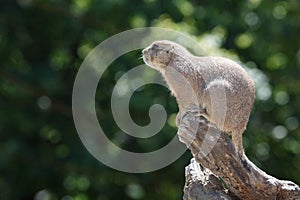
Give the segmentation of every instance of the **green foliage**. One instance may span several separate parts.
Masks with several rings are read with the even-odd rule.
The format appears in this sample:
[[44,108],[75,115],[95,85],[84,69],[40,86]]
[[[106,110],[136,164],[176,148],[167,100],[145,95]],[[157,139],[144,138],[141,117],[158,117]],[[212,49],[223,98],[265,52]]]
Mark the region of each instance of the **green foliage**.
[[[133,28],[147,26],[157,26],[174,29],[193,35],[210,55],[220,55],[241,60],[256,80],[258,96],[248,129],[244,136],[247,155],[260,167],[268,173],[282,179],[288,179],[300,184],[300,131],[299,127],[300,109],[300,36],[300,2],[296,0],[280,1],[264,1],[258,0],[236,1],[229,0],[219,1],[175,0],[171,1],[145,0],[115,0],[111,1],[75,0],[23,0],[11,1],[1,2],[0,13],[0,149],[0,199],[51,199],[74,200],[97,199],[101,200],[126,199],[181,199],[184,180],[184,167],[192,156],[187,152],[179,159],[169,166],[158,171],[144,174],[130,174],[116,171],[105,166],[92,157],[81,143],[74,126],[71,110],[71,100],[73,83],[79,66],[89,51],[102,41],[115,34]],[[146,152],[158,149],[170,141],[175,135],[174,118],[177,108],[175,100],[164,87],[148,85],[134,95],[130,107],[133,118],[138,124],[144,125],[149,122],[148,109],[154,102],[164,105],[168,113],[169,119],[167,124],[159,134],[148,140],[131,138],[122,133],[113,120],[110,108],[110,99],[112,90],[118,78],[132,67],[142,63],[139,52],[134,52],[113,63],[106,72],[97,92],[97,111],[100,123],[115,143],[123,148],[138,152]]]

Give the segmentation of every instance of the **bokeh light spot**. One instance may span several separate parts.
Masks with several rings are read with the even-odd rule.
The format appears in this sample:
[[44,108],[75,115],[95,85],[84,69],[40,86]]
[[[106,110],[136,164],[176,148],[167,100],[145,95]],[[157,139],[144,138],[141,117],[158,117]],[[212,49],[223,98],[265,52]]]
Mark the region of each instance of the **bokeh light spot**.
[[275,102],[280,105],[284,105],[288,103],[289,101],[289,95],[284,91],[280,91],[276,93],[275,96]]
[[77,178],[77,188],[82,191],[86,191],[89,187],[90,186],[90,182],[88,178],[85,176],[81,176]]
[[251,46],[254,40],[254,38],[252,34],[248,33],[242,33],[244,34],[240,34],[235,40],[235,43],[239,48],[244,49],[245,49]]
[[299,120],[295,117],[290,117],[286,119],[285,123],[286,125],[289,130],[294,130],[298,128],[299,126]]
[[252,12],[248,13],[247,13],[244,20],[245,20],[246,23],[250,26],[254,26],[259,22],[259,18],[256,13]]
[[126,189],[126,192],[129,197],[133,199],[141,199],[144,195],[144,191],[142,187],[140,185],[136,184],[129,184]]
[[40,109],[45,110],[50,108],[52,103],[50,98],[47,96],[42,96],[38,98],[37,103]]
[[271,55],[267,60],[267,64],[266,62],[267,67],[271,70],[275,70],[283,68],[285,68],[285,67],[287,63],[287,59],[286,55],[285,55],[282,53],[278,53]]
[[170,126],[172,127],[176,127],[176,119],[177,113],[174,113],[169,116],[167,121]]
[[285,18],[287,13],[287,11],[285,7],[281,5],[276,5],[278,6],[275,6],[272,13],[274,18],[279,20]]
[[272,134],[273,138],[280,140],[286,137],[288,132],[288,130],[286,129],[287,128],[281,125],[277,125],[279,126],[274,127],[272,131]]
[[49,200],[51,199],[51,195],[49,191],[45,189],[43,190],[42,190],[36,193],[34,199],[35,200]]

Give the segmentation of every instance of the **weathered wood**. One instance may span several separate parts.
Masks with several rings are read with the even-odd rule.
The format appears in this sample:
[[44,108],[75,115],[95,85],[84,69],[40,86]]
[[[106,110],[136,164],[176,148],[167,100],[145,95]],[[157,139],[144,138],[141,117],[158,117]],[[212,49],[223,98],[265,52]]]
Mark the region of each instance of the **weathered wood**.
[[[186,173],[186,182],[184,191],[186,200],[203,199],[213,199],[203,196],[207,191],[211,191],[214,187],[211,187],[211,183],[215,187],[215,193],[218,195],[224,194],[219,191],[229,190],[224,195],[224,199],[240,199],[245,200],[260,199],[269,200],[267,199],[278,200],[300,200],[300,187],[291,181],[287,181],[279,180],[267,174],[254,165],[246,156],[238,157],[234,147],[227,134],[221,131],[216,127],[208,122],[205,118],[199,117],[198,113],[186,112],[182,117],[179,123],[178,133],[180,141],[186,144],[191,151],[195,159],[203,168],[199,167],[197,168],[194,164],[187,168]],[[213,178],[214,182],[218,179],[219,183],[211,182],[212,179],[206,178],[207,176],[212,177],[218,177],[219,179]],[[208,175],[203,172],[208,169],[213,173]],[[226,185],[220,190],[220,186],[223,185],[222,182]],[[216,199],[221,199],[220,196],[216,196]],[[199,185],[197,190],[197,184]]]
[[224,186],[222,182],[208,169],[203,168],[200,164],[196,162],[193,157],[191,161],[190,165],[187,166],[185,170],[186,182],[184,188],[184,195],[183,199],[186,200],[199,200],[203,199],[208,200],[217,200],[221,199],[228,200],[232,200],[233,198],[228,195],[226,189],[225,191]]

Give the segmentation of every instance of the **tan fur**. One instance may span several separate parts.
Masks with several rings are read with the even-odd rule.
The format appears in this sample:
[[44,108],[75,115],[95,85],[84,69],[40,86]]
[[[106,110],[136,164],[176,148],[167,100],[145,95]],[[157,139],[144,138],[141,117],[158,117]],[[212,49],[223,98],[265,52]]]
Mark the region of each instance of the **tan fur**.
[[[143,50],[143,58],[146,64],[160,71],[168,84],[173,95],[175,96],[179,106],[178,120],[180,121],[181,113],[184,114],[187,110],[196,109],[200,110],[200,114],[204,112],[207,120],[213,123],[222,130],[232,135],[233,143],[239,155],[244,154],[242,143],[242,134],[246,128],[255,97],[254,83],[242,67],[235,62],[225,58],[217,57],[197,57],[189,53],[185,48],[174,42],[164,40],[162,41],[156,41],[147,48]],[[220,120],[219,117],[224,109],[221,105],[225,103],[226,101],[225,121]],[[195,92],[196,98],[193,95]],[[221,96],[223,92],[225,95]]]

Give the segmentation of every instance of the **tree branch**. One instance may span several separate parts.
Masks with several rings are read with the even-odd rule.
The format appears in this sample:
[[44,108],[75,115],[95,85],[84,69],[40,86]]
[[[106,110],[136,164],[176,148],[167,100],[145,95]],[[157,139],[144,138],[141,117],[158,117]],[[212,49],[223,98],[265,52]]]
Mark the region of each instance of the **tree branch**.
[[184,188],[184,194],[185,194],[183,198],[184,200],[207,199],[219,200],[220,199],[229,200],[233,199],[227,193],[222,182],[208,169],[203,168],[203,167],[196,162],[194,158],[191,161],[190,165],[187,166],[185,170],[186,182]]
[[[224,199],[241,199],[245,200],[256,199],[270,199],[285,200],[289,199],[293,200],[300,199],[300,189],[298,185],[290,181],[279,180],[267,174],[254,165],[246,156],[239,158],[232,143],[227,134],[221,131],[212,124],[208,122],[205,118],[197,116],[197,114],[192,112],[188,112],[183,115],[179,124],[178,134],[181,142],[185,143],[192,153],[195,159],[203,168],[196,167],[193,163],[186,169],[185,199],[223,199],[217,196],[210,198],[203,196],[204,192],[212,189],[211,184],[216,186],[215,191],[217,195],[221,195],[219,186],[220,187],[223,181],[226,186],[223,186],[223,191],[228,188],[227,196],[224,196]],[[209,175],[203,175],[208,168],[214,176],[219,178],[220,183],[216,184],[211,182],[211,179],[205,178]],[[196,190],[195,188],[197,184],[200,186]],[[210,184],[206,184],[208,180]]]

